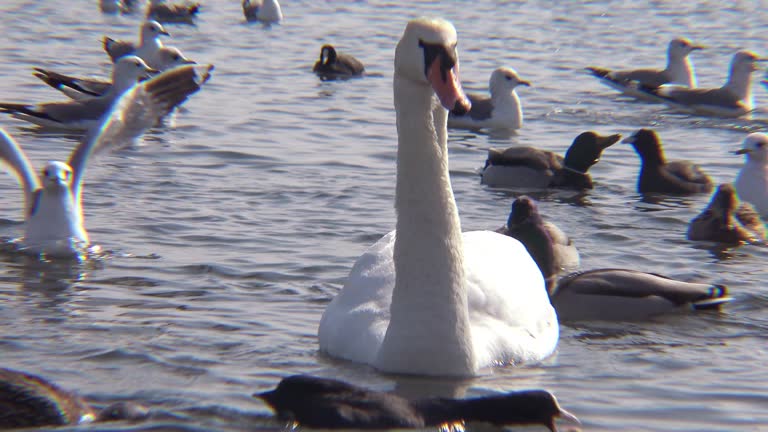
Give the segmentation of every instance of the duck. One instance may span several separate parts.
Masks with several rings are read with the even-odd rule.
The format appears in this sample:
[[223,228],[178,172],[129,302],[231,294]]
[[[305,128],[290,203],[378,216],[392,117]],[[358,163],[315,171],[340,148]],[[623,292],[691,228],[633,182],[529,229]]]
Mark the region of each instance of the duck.
[[746,161],[734,181],[734,185],[740,199],[750,203],[760,213],[762,217],[768,219],[768,134],[757,132],[750,134],[745,138],[741,149],[735,151],[735,155],[746,155]]
[[706,209],[691,221],[687,233],[687,239],[694,241],[709,241],[732,244],[748,243],[753,244],[764,244],[766,239],[766,228],[759,214],[750,203],[740,202],[735,186],[727,182],[719,185]]
[[[33,75],[41,80],[51,87],[60,91],[72,99],[81,100],[103,95],[109,91],[112,87],[112,81],[94,78],[78,77],[62,74],[42,68],[34,68]],[[158,51],[158,61],[159,67],[156,71],[164,71],[180,65],[192,64],[196,64],[196,62],[186,57],[178,48],[165,46]]]
[[0,368],[0,405],[3,409],[0,415],[0,430],[85,424],[95,422],[126,420],[137,421],[149,418],[149,410],[141,405],[128,402],[120,402],[112,404],[99,411],[95,410],[88,402],[75,393],[66,390],[40,376],[8,368]]
[[326,44],[321,47],[320,57],[313,67],[313,72],[317,74],[321,79],[326,80],[341,79],[362,76],[365,71],[363,63],[351,55],[337,52],[335,48],[330,44]]
[[242,7],[245,18],[249,22],[253,22],[258,21],[267,24],[272,24],[281,22],[283,17],[280,5],[277,0],[242,0]]
[[485,165],[481,173],[481,183],[493,187],[509,187],[593,189],[593,182],[588,172],[589,168],[598,162],[603,151],[621,139],[621,134],[616,134],[604,136],[592,131],[580,133],[573,141],[564,158],[556,153],[531,147],[512,147],[505,149],[489,149]]
[[276,414],[279,420],[289,422],[295,426],[320,429],[396,429],[441,427],[464,422],[483,422],[498,426],[515,425],[543,425],[553,432],[557,431],[555,419],[561,419],[580,426],[578,418],[561,407],[553,394],[545,390],[526,390],[466,399],[440,398],[435,397],[411,400],[392,393],[369,390],[343,381],[307,375],[294,375],[282,378],[274,390],[254,394],[253,397],[263,400]]
[[592,66],[585,68],[602,83],[611,87],[625,95],[649,101],[658,102],[655,97],[649,97],[649,93],[641,90],[654,89],[670,84],[690,88],[695,88],[697,84],[694,69],[689,56],[693,51],[705,49],[703,46],[692,43],[689,39],[682,37],[676,37],[669,42],[667,52],[667,66],[663,69],[654,69],[650,68],[642,69],[615,70]]
[[163,46],[160,36],[170,36],[170,33],[158,22],[154,20],[148,20],[143,23],[140,29],[140,41],[138,45],[132,42],[113,39],[106,36],[103,39],[103,48],[114,64],[120,58],[127,55],[133,55],[139,57],[147,63],[150,67],[156,68],[160,66],[157,56],[159,51]]
[[448,126],[452,128],[491,128],[520,129],[523,124],[523,113],[519,98],[516,92],[517,86],[531,86],[530,82],[520,78],[514,69],[506,67],[500,67],[491,74],[489,81],[489,88],[490,96],[475,94],[468,94],[472,107],[468,113],[460,116],[449,113]]
[[674,161],[666,161],[660,138],[654,130],[642,128],[622,141],[631,144],[641,158],[641,168],[637,184],[637,189],[639,193],[685,194],[708,193],[712,191],[713,185],[711,178],[697,165],[689,161],[678,160]]
[[201,3],[190,2],[175,4],[168,3],[164,0],[151,0],[147,8],[146,17],[147,20],[154,20],[163,23],[194,24],[194,21],[201,8]]
[[112,108],[74,149],[67,162],[55,161],[48,162],[38,176],[20,145],[4,130],[0,128],[0,161],[18,179],[23,192],[25,228],[22,250],[31,255],[80,259],[87,258],[90,247],[90,240],[84,224],[82,204],[83,182],[86,165],[93,154],[106,149],[115,148],[136,138],[199,87],[198,83],[208,79],[210,68],[190,65],[167,71],[149,80],[136,84],[115,102]]
[[453,24],[443,19],[418,18],[408,22],[395,51],[393,88],[398,140],[395,208],[397,215],[396,227],[364,252],[354,265],[342,289],[326,307],[318,327],[319,351],[332,357],[369,365],[382,372],[424,376],[461,377],[476,376],[489,367],[542,361],[555,350],[559,336],[558,318],[549,302],[543,278],[535,262],[518,240],[492,231],[475,231],[463,233],[450,181],[447,145],[447,110],[460,114],[469,111],[469,101],[461,88],[458,73],[457,34]]
[[612,268],[601,268],[574,272],[560,278],[550,292],[550,297],[560,319],[563,323],[595,320],[606,321],[641,321],[655,316],[685,311],[710,310],[719,310],[721,306],[734,300],[728,294],[728,289],[725,285],[682,281],[659,274],[632,269]]
[[139,79],[158,72],[149,66],[140,58],[135,56],[124,56],[113,66],[112,77],[113,86],[102,95],[80,100],[42,103],[34,105],[14,103],[0,103],[0,112],[11,114],[13,117],[44,127],[65,130],[86,131],[93,127],[110,108],[116,99],[137,83]]
[[532,257],[541,271],[549,291],[556,280],[558,275],[565,271],[574,270],[579,267],[580,261],[579,253],[572,239],[553,223],[549,221],[544,221],[539,211],[537,203],[531,197],[523,195],[514,200],[506,225],[495,231],[515,238],[521,242]]
[[675,110],[687,113],[700,115],[733,118],[739,117],[752,112],[754,107],[751,89],[751,74],[760,69],[756,63],[767,60],[750,51],[743,50],[738,52],[733,56],[728,77],[725,84],[718,88],[687,88],[676,86],[642,90],[650,95],[657,98]]

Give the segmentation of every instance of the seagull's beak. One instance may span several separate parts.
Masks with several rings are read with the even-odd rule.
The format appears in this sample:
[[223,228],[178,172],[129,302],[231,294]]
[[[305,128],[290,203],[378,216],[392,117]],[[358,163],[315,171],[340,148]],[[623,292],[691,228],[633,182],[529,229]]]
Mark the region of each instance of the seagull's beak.
[[530,87],[533,85],[529,82],[531,81],[524,80],[520,80],[519,82],[518,80],[518,85],[521,86],[526,86]]
[[742,148],[733,152],[733,154],[737,155],[741,155],[750,153],[751,151],[751,150],[746,148]]
[[707,48],[705,45],[692,45],[691,47],[691,51],[699,50],[703,50]]

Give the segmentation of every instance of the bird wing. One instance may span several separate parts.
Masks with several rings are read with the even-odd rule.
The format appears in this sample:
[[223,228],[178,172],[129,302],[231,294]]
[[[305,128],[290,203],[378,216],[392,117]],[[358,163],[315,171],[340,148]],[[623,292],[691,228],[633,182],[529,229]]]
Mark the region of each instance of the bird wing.
[[110,57],[113,63],[118,59],[123,56],[131,54],[136,50],[136,46],[133,42],[118,40],[113,39],[105,36],[103,40],[103,45],[104,49]]
[[168,70],[148,80],[136,84],[119,98],[102,118],[98,126],[91,130],[73,152],[68,162],[73,171],[72,192],[79,207],[81,200],[83,174],[89,157],[107,149],[118,148],[131,142],[157,123],[159,119],[168,113],[176,106],[184,101],[191,94],[199,90],[201,85],[209,79],[213,65],[187,65]]
[[562,168],[562,157],[552,152],[538,149],[531,147],[511,147],[504,150],[494,149],[489,149],[486,165],[517,166],[525,166],[536,169],[545,170],[554,170]]
[[28,215],[35,202],[34,195],[37,190],[41,187],[38,177],[26,155],[16,141],[4,130],[0,127],[0,161],[5,165],[9,172],[15,176],[22,187],[24,192],[25,202],[25,217]]
[[79,78],[39,68],[35,68],[34,75],[53,88],[63,91],[62,88],[66,87],[89,96],[100,96],[111,88],[112,84],[110,81],[87,78]]

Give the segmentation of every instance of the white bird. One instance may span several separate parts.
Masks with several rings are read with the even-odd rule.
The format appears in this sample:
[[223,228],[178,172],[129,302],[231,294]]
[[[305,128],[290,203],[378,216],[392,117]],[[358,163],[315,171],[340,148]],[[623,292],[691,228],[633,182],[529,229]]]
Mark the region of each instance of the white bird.
[[474,94],[468,94],[472,106],[469,112],[463,115],[449,114],[447,126],[457,128],[489,128],[520,129],[523,124],[523,113],[519,98],[516,92],[516,86],[530,86],[530,82],[521,79],[513,68],[500,67],[493,72],[489,80],[489,88],[490,96]]
[[117,14],[123,12],[124,6],[121,0],[100,0],[99,3],[100,9],[102,13],[109,14]]
[[653,97],[649,98],[648,92],[641,91],[645,89],[652,89],[671,84],[693,88],[697,86],[694,68],[688,55],[693,51],[703,49],[703,46],[696,45],[686,38],[678,37],[669,42],[667,53],[667,66],[663,69],[631,69],[614,71],[609,69],[598,67],[587,67],[586,69],[603,83],[626,95],[646,100],[656,101]]
[[102,116],[107,112],[117,98],[134,85],[141,78],[156,71],[148,66],[141,58],[134,56],[124,56],[114,65],[112,75],[113,86],[103,95],[86,99],[60,102],[54,102],[31,105],[12,103],[0,103],[0,112],[11,113],[13,117],[45,127],[70,130],[87,130],[97,124]]
[[244,15],[247,21],[251,22],[255,21],[259,21],[266,24],[279,23],[283,18],[280,5],[277,0],[242,0],[242,6]]
[[140,30],[140,41],[138,46],[132,42],[113,39],[105,36],[103,40],[103,47],[114,63],[120,58],[127,55],[134,55],[141,58],[150,66],[154,68],[159,68],[158,52],[164,46],[160,40],[160,36],[171,36],[161,24],[153,20],[148,20],[143,23]]
[[66,163],[57,161],[48,162],[39,178],[22,149],[4,130],[0,129],[0,159],[18,179],[24,194],[24,215],[26,223],[23,244],[26,252],[51,256],[77,257],[86,252],[90,242],[84,224],[82,206],[83,177],[88,159],[97,152],[124,144],[136,138],[166,113],[208,79],[211,66],[183,66],[163,73],[152,79],[138,83],[117,100],[110,112],[103,116],[97,128],[93,129],[74,150]]
[[760,213],[762,217],[768,219],[768,136],[764,133],[750,133],[743,142],[742,148],[734,153],[741,155],[746,155],[746,161],[739,173],[734,183],[738,195],[741,200],[751,203],[756,210]]
[[[35,68],[34,75],[50,86],[60,91],[72,99],[81,100],[103,95],[112,87],[112,81],[93,78],[87,78],[61,74],[56,72],[40,68]],[[159,66],[156,70],[163,71],[178,66],[186,64],[195,64],[196,62],[184,56],[178,48],[165,46],[158,51],[158,62]]]
[[457,34],[453,25],[445,20],[421,18],[409,22],[395,51],[394,96],[398,135],[396,196],[397,227],[368,249],[355,263],[344,287],[325,310],[318,330],[320,350],[333,356],[371,365],[384,372],[438,376],[476,376],[482,369],[497,365],[535,362],[552,354],[559,336],[557,316],[549,302],[541,272],[520,241],[492,231],[461,232],[461,225],[450,181],[447,153],[447,108],[460,113],[469,109],[458,78]]
[[704,88],[692,89],[681,87],[660,87],[656,89],[648,90],[648,94],[659,98],[671,107],[680,111],[697,114],[725,117],[737,117],[750,113],[753,109],[753,100],[751,90],[751,74],[759,69],[757,63],[766,59],[761,58],[751,51],[739,51],[733,56],[728,77],[726,82],[721,88]]

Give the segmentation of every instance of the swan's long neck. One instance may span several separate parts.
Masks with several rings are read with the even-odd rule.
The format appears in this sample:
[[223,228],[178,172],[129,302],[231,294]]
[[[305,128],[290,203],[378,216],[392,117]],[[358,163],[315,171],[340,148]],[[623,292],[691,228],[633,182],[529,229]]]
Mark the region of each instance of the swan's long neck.
[[397,220],[394,253],[396,280],[391,303],[391,318],[378,358],[378,367],[386,371],[434,375],[472,375],[476,367],[471,344],[464,270],[462,237],[459,217],[450,182],[447,149],[447,112],[439,103],[429,85],[410,81],[396,75],[394,85],[398,138],[396,202]]

